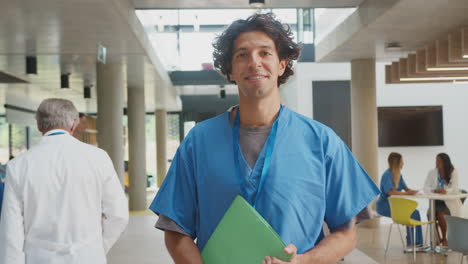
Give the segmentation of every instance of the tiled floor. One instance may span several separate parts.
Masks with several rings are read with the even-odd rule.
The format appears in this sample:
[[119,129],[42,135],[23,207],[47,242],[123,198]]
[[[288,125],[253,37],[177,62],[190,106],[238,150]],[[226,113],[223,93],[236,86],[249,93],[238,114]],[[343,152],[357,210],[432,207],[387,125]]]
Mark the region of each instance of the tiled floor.
[[[393,226],[389,248],[386,258],[385,255],[385,248],[386,244],[391,221],[387,218],[381,218],[379,228],[374,228],[358,227],[358,249],[379,263],[395,263],[399,264],[408,263],[414,263],[412,253],[403,253],[402,242],[398,230]],[[432,264],[445,263],[460,263],[461,254],[456,252],[449,252],[447,257],[439,254],[429,253],[417,253],[417,258],[416,263]],[[405,231],[402,227],[401,230],[404,237],[405,235]],[[423,228],[423,234],[425,235],[427,229]]]
[[119,240],[110,251],[108,255],[108,264],[160,264],[173,263],[165,247],[163,233],[153,227],[156,222],[157,216],[131,215],[127,229]]
[[[140,213],[131,215],[129,226],[121,238],[111,250],[108,256],[108,264],[166,264],[173,263],[165,248],[164,243],[163,233],[153,227],[157,218],[153,215],[145,215],[145,213]],[[402,252],[401,241],[397,230],[393,228],[390,245],[387,258],[384,257],[385,245],[388,232],[390,226],[388,220],[383,219],[378,228],[373,228],[359,227],[358,247],[349,255],[345,257],[345,261],[339,264],[361,264],[384,263],[395,263],[399,264],[412,263],[412,254],[406,254]],[[441,255],[435,255],[431,253],[417,253],[417,263],[431,264],[442,263],[460,263],[460,259],[461,255],[452,251],[447,258]]]

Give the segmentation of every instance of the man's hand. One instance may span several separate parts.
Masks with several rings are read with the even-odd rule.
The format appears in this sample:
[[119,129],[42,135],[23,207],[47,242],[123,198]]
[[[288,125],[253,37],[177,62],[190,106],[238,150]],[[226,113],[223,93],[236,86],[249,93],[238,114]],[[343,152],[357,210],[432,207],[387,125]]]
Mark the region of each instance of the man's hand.
[[328,264],[335,263],[341,259],[350,252],[351,252],[356,245],[357,239],[357,235],[356,226],[353,225],[350,229],[335,231],[320,241],[320,243],[310,250],[301,254],[297,254],[297,249],[295,245],[291,244],[284,248],[284,252],[288,254],[294,254],[290,262],[285,262],[272,257],[266,257],[262,263],[263,264],[285,264],[289,263],[296,264]]
[[291,262],[286,262],[273,257],[267,256],[262,263],[263,264],[287,264],[285,263],[298,264],[302,262],[300,260],[302,255],[297,255],[297,249],[295,245],[294,244],[290,244],[284,248],[284,252],[287,254],[292,254],[293,256],[290,261]]

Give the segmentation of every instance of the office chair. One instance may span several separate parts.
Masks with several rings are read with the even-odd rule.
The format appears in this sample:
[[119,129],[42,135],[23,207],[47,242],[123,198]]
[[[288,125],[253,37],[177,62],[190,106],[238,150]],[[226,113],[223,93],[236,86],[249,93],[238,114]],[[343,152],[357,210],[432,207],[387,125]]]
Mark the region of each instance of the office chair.
[[447,237],[448,247],[454,251],[458,251],[458,252],[462,253],[461,262],[459,262],[463,264],[464,257],[468,254],[468,219],[459,217],[451,216],[447,215],[446,217],[448,229],[447,232]]
[[[415,220],[411,218],[412,213],[414,212],[418,205],[416,201],[399,197],[389,197],[391,217],[394,223],[413,228],[412,244],[413,246],[413,258],[416,262],[416,250],[415,246],[416,236],[416,232],[415,227],[417,226],[429,224],[434,223],[434,221],[423,222]],[[390,238],[391,230],[393,225],[392,225],[389,232],[385,254],[386,257],[388,249]]]

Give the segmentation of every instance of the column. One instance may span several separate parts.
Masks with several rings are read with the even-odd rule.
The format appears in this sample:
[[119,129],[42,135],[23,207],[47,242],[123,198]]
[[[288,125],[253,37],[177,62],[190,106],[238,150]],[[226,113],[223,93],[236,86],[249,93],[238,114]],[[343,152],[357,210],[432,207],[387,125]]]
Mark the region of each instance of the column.
[[158,187],[161,186],[167,171],[167,130],[166,126],[167,122],[166,120],[167,114],[166,110],[160,109],[155,111],[156,125],[156,140],[157,144],[156,148],[157,156],[157,181]]
[[98,63],[97,66],[97,113],[98,111],[97,125],[98,135],[97,133],[98,146],[107,152],[111,159],[120,181],[123,185],[124,169],[124,149],[123,126],[123,111],[125,79],[124,65],[121,63],[114,63],[102,64]]
[[[354,155],[377,185],[379,181],[378,168],[378,135],[377,114],[376,91],[376,82],[375,59],[358,59],[351,61],[351,115],[352,137],[352,151]],[[368,225],[375,225],[377,221],[368,221]]]
[[145,110],[144,75],[144,65],[142,61],[138,61],[136,66],[132,66],[132,70],[128,69],[128,86],[127,93],[128,97],[127,101],[128,107],[128,128],[129,150],[129,206],[130,210],[146,210],[146,188],[147,184],[146,167],[146,152],[145,117],[146,113]]

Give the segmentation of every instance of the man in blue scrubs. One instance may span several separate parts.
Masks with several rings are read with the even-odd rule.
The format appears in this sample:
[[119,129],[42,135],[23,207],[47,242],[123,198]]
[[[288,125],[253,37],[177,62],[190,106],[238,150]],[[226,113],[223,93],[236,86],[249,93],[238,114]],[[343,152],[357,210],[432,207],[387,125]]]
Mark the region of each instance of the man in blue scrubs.
[[[178,149],[166,178],[150,208],[160,216],[156,227],[165,230],[165,239],[168,250],[176,263],[202,263],[200,253],[235,196],[240,194],[267,220],[287,245],[284,252],[295,254],[290,263],[330,263],[338,261],[355,247],[356,241],[355,222],[359,215],[365,215],[367,206],[379,193],[378,188],[354,158],[348,148],[331,129],[315,121],[294,112],[280,103],[279,87],[293,74],[292,62],[299,57],[300,47],[292,41],[292,32],[286,28],[270,14],[256,14],[244,20],[235,21],[219,36],[214,44],[214,54],[215,66],[239,87],[239,104],[220,116],[210,119],[195,126]],[[323,234],[323,221],[333,232],[325,238]],[[284,263],[279,260],[267,256],[263,263]]]

